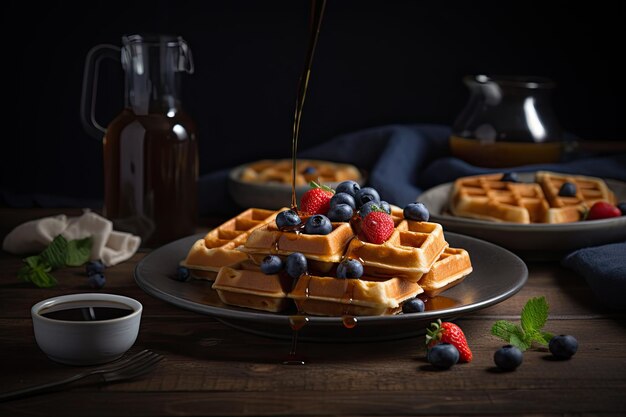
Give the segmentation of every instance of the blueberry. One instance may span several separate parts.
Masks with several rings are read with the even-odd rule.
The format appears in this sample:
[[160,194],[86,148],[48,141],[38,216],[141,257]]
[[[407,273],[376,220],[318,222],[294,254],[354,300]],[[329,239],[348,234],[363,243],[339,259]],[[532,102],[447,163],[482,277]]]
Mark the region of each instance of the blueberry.
[[278,228],[282,230],[282,229],[292,227],[300,224],[301,220],[297,213],[293,210],[286,210],[279,213],[276,217],[276,224]]
[[289,276],[293,278],[299,278],[303,274],[307,272],[307,260],[303,254],[298,252],[296,252],[289,255],[286,259],[285,263],[286,267],[286,271]]
[[337,278],[359,278],[363,276],[363,267],[362,263],[355,259],[347,259],[342,261],[337,268],[337,272],[336,274]]
[[361,189],[359,184],[354,181],[348,180],[350,181],[345,181],[340,183],[336,188],[336,193],[346,193],[354,197],[356,196],[357,192]]
[[189,269],[183,266],[178,266],[175,274],[173,277],[176,281],[185,282],[189,281],[191,277],[191,275]]
[[428,362],[434,366],[441,369],[447,369],[457,363],[459,359],[459,353],[455,346],[451,344],[447,343],[439,343],[428,350],[427,357]]
[[382,210],[386,212],[386,213],[391,215],[391,207],[388,202],[384,201],[380,201],[380,205],[379,205]]
[[101,273],[97,273],[89,275],[88,280],[90,288],[99,289],[103,288],[106,282],[106,280],[105,276]]
[[262,271],[266,274],[276,274],[282,269],[283,265],[281,258],[275,255],[269,255],[264,257],[261,263],[260,267]]
[[568,197],[572,197],[576,196],[577,189],[575,184],[568,182],[564,182],[560,188],[558,194],[559,196]]
[[356,204],[355,200],[353,196],[349,194],[344,192],[339,192],[341,193],[335,193],[331,199],[330,202],[330,208],[332,208],[337,205],[340,204],[346,204],[350,206],[353,210],[356,208]]
[[100,261],[88,261],[85,268],[88,276],[91,275],[98,273],[100,274],[104,273],[105,268],[104,264]]
[[303,172],[304,175],[311,175],[316,173],[316,171],[315,167],[309,166],[310,167],[306,167]]
[[500,180],[500,181],[505,182],[520,182],[517,173],[513,172],[506,172],[508,173],[504,173]]
[[522,351],[518,348],[514,346],[510,345],[505,345],[496,351],[494,355],[494,361],[497,367],[505,371],[512,371],[516,369],[521,364],[523,360],[523,356]]
[[411,203],[406,206],[403,211],[403,214],[406,219],[418,221],[429,221],[429,212],[426,206],[422,203]]
[[317,214],[310,217],[305,224],[304,233],[311,235],[326,235],[332,232],[332,225],[330,220],[325,215]]
[[557,358],[562,359],[568,359],[572,357],[576,352],[578,348],[578,342],[573,336],[569,335],[559,335],[552,338],[549,343],[549,349],[552,354]]
[[330,221],[335,222],[347,222],[352,218],[353,214],[353,208],[346,204],[340,204],[331,207],[328,213],[328,217]]
[[380,202],[380,197],[378,192],[373,188],[369,187],[365,187],[360,190],[356,193],[355,200],[358,208],[364,204],[370,201],[374,201],[378,203]]
[[402,304],[402,311],[404,314],[415,313],[423,312],[425,309],[425,304],[420,298],[416,297],[406,301]]
[[371,201],[362,205],[359,210],[359,214],[361,218],[365,218],[370,212],[374,211],[378,211],[382,210],[382,208],[380,202]]
[[622,202],[617,205],[617,206],[623,216],[626,216],[626,202]]

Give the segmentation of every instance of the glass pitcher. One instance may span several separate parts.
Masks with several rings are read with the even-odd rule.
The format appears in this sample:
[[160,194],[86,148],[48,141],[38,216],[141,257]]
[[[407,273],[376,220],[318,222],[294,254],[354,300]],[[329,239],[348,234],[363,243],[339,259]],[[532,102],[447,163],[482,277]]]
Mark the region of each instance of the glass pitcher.
[[[122,37],[123,46],[119,48],[111,45],[97,45],[87,54],[81,108],[81,117],[84,127],[91,136],[103,141],[105,194],[104,215],[113,221],[115,230],[128,231],[141,237],[145,246],[158,245],[193,233],[196,224],[198,163],[196,128],[194,122],[182,109],[180,99],[181,73],[194,73],[191,52],[183,38],[160,35],[132,35]],[[105,129],[94,118],[99,63],[104,57],[119,60],[125,73],[125,107]]]
[[470,92],[469,101],[453,125],[450,146],[453,155],[475,165],[485,167],[508,167],[531,164],[559,162],[563,148],[562,131],[551,106],[550,97],[554,84],[550,80],[543,78],[517,77],[490,77],[485,75],[465,76],[464,81]]

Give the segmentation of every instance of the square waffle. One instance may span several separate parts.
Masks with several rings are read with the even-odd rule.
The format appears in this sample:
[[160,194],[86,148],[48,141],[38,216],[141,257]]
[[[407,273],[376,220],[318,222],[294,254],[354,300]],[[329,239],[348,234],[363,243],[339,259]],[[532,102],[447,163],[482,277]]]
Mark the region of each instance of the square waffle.
[[[574,175],[561,174],[547,171],[538,171],[536,174],[536,181],[541,186],[550,206],[546,219],[546,223],[561,223],[579,221],[586,210],[590,208],[595,202],[604,201],[615,205],[615,197],[606,184],[602,179],[593,177]],[[558,196],[561,186],[566,182],[574,184],[576,188],[576,194],[573,196]]]
[[312,315],[335,316],[349,315],[354,316],[395,314],[400,311],[402,302],[423,292],[422,288],[416,283],[396,277],[386,279],[371,277],[362,277],[358,279],[342,279],[309,275],[302,275],[288,296],[295,301],[299,312]]
[[419,283],[428,297],[434,297],[444,291],[462,282],[465,277],[472,272],[472,266],[468,252],[463,249],[447,247],[428,273],[423,276]]
[[246,254],[235,249],[244,244],[252,231],[274,220],[278,212],[253,208],[243,212],[207,233],[204,238],[197,240],[189,251],[185,260],[181,262],[182,266],[188,267],[195,278],[213,280],[222,266],[234,266],[248,258]]
[[544,222],[549,208],[548,203],[540,186],[534,183],[520,183],[500,181],[502,173],[459,178],[455,181],[451,198],[450,210],[455,215],[493,221],[520,223],[527,224],[533,222]]

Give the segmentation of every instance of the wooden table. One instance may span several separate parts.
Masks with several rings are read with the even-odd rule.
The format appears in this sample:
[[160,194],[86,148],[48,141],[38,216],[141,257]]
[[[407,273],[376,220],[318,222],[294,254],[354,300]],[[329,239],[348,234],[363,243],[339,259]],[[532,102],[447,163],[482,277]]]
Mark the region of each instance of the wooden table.
[[[583,279],[555,263],[529,264],[530,276],[527,284],[519,293],[506,301],[458,320],[469,340],[475,359],[471,363],[457,365],[447,371],[435,371],[425,362],[424,337],[387,342],[359,344],[333,344],[303,343],[298,349],[309,359],[305,366],[286,366],[279,362],[289,350],[289,342],[252,335],[225,326],[210,317],[186,311],[154,298],[142,291],[133,281],[133,267],[146,255],[137,253],[130,261],[108,269],[105,291],[133,297],[144,304],[144,312],[139,336],[133,351],[148,348],[165,355],[166,359],[153,373],[132,381],[106,385],[94,379],[73,386],[68,390],[0,404],[0,416],[40,415],[94,416],[107,415],[290,415],[534,415],[626,415],[626,316],[603,309],[594,299]],[[68,268],[54,272],[60,283],[53,289],[41,289],[19,281],[15,275],[21,265],[21,258],[1,252],[0,260],[0,392],[8,391],[72,375],[77,369],[52,362],[38,349],[33,336],[30,308],[37,301],[57,295],[90,291],[82,268]],[[547,349],[534,349],[524,353],[524,363],[513,373],[500,373],[494,367],[493,354],[504,343],[489,335],[490,326],[498,319],[518,320],[521,309],[527,298],[544,294],[551,306],[547,330],[576,336],[580,344],[579,352],[570,361],[553,361]],[[24,220],[48,215],[53,211],[0,209],[0,237]]]

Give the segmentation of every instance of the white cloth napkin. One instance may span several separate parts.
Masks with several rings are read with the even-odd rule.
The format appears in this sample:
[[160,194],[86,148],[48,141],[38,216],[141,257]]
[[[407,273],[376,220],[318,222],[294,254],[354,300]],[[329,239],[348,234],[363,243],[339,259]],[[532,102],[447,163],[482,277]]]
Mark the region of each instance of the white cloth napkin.
[[87,211],[81,216],[68,218],[64,215],[53,216],[27,222],[18,226],[7,235],[3,242],[3,251],[19,255],[36,253],[43,251],[52,241],[55,237],[61,234],[68,240],[81,239],[91,236],[93,240],[91,260],[100,260],[107,266],[115,265],[132,257],[140,246],[141,240],[138,236],[113,230],[111,221],[95,213]]

